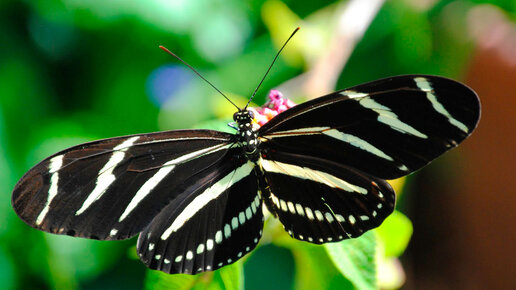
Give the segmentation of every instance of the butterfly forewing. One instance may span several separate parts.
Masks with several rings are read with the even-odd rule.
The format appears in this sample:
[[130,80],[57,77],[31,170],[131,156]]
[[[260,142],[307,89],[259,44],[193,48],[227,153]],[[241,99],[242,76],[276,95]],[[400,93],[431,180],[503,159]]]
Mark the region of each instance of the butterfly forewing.
[[479,102],[475,93],[467,87],[457,82],[442,77],[410,75],[394,77],[365,84],[341,91],[301,104],[278,115],[259,129],[263,151],[274,150],[319,157],[341,163],[382,179],[392,179],[406,175],[422,167],[446,151],[456,146],[470,134],[476,126],[479,118]]
[[262,234],[263,222],[263,216],[261,206],[261,199],[258,194],[257,179],[254,173],[255,163],[246,160],[244,156],[232,155],[228,154],[222,163],[217,164],[210,171],[197,179],[197,183],[183,190],[181,194],[160,213],[141,234],[138,241],[138,252],[141,258],[150,268],[159,270],[169,273],[187,273],[192,274],[217,269],[225,265],[233,263],[255,248]]
[[220,160],[230,149],[232,135],[208,130],[194,130],[192,131],[173,131],[113,138],[84,144],[59,152],[43,161],[28,172],[15,187],[12,199],[13,206],[18,215],[31,226],[48,232],[99,239],[123,239],[136,235],[169,203],[180,193],[180,189],[195,183],[192,176],[199,174]]
[[283,224],[286,230],[292,237],[313,243],[335,242],[345,239],[359,236],[369,229],[376,227],[393,211],[395,202],[394,191],[385,181],[371,176],[352,168],[328,160],[302,155],[297,155],[280,152],[271,152],[260,159],[260,166],[270,190],[263,193],[265,199],[269,193],[272,207],[271,212],[275,213]]

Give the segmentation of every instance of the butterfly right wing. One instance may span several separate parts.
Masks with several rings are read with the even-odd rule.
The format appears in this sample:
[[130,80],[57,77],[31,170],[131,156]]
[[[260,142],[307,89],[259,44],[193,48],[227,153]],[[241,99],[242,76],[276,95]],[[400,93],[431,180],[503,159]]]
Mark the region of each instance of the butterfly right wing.
[[463,84],[443,77],[423,75],[407,75],[387,78],[364,84],[340,91],[300,104],[279,114],[261,127],[258,132],[261,139],[260,148],[262,152],[275,150],[330,160],[349,166],[382,179],[395,179],[409,174],[421,168],[445,152],[457,146],[475,130],[480,117],[480,102],[475,92]]
[[406,75],[379,80],[336,92],[301,104],[282,112],[259,128],[261,157],[259,163],[269,190],[263,196],[271,211],[277,215],[290,235],[298,239],[316,243],[341,240],[358,236],[370,229],[378,226],[394,209],[395,191],[382,179],[394,179],[418,170],[440,155],[456,146],[474,131],[480,116],[480,104],[475,92],[463,84],[442,77],[419,75]]
[[185,273],[192,274],[215,270],[221,267],[235,262],[255,248],[262,234],[263,225],[262,202],[258,192],[256,176],[254,172],[255,163],[247,160],[243,154],[227,155],[224,161],[213,165],[214,169],[196,180],[196,183],[190,186],[157,215],[139,236],[137,250],[141,260],[150,268],[160,270],[167,273]]
[[150,222],[157,215],[189,186],[195,186],[196,181],[217,168],[214,164],[221,162],[227,155],[236,154],[233,141],[231,134],[208,130],[181,130],[128,136],[95,141],[70,148],[60,152],[44,160],[26,173],[14,188],[12,199],[13,208],[20,218],[32,227],[52,233],[106,240],[126,239],[142,231]]

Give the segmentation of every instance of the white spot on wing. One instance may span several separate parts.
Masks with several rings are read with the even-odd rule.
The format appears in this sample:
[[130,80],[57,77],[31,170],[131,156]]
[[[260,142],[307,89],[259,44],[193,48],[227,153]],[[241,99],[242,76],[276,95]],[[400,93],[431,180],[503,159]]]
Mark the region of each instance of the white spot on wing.
[[201,243],[197,248],[197,249],[196,253],[199,254],[203,253],[204,252],[204,248],[205,248],[204,244]]
[[110,231],[110,236],[115,236],[118,232],[118,230],[114,228]]
[[230,228],[229,224],[226,224],[224,228],[224,235],[227,240],[231,235],[231,226]]
[[235,217],[231,220],[231,225],[233,230],[236,230],[238,227],[238,219],[239,218]]
[[193,252],[192,251],[188,251],[186,255],[186,259],[189,260],[191,260],[193,257]]
[[239,215],[239,221],[242,226],[244,224],[246,220],[245,218],[245,214],[244,212],[240,212]]
[[291,201],[289,201],[287,202],[288,208],[292,214],[295,214],[296,213],[294,205]]
[[219,244],[222,242],[222,231],[219,230],[219,232],[218,230],[215,236],[215,241],[218,245]]
[[280,200],[281,208],[282,210],[286,212],[288,210],[286,202],[284,200]]
[[334,219],[331,213],[330,212],[326,212],[325,215],[326,220],[330,223],[331,223],[335,220]]
[[322,214],[319,210],[315,210],[314,212],[316,217],[318,221],[323,221],[324,219],[323,215]]
[[309,207],[305,207],[305,211],[307,216],[310,220],[314,220],[314,216],[311,209]]
[[296,202],[296,206],[295,204],[297,212],[300,216],[304,216],[303,206],[302,208],[301,204],[297,203]]
[[409,169],[404,165],[402,164],[398,166],[398,170],[399,169],[403,171],[408,171]]
[[254,200],[254,205],[258,208],[260,205],[260,201],[261,203],[260,197],[257,195]]

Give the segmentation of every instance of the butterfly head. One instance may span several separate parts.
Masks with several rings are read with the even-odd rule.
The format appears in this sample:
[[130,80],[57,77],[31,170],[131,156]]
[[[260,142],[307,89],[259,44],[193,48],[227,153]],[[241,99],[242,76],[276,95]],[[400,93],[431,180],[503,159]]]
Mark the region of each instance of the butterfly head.
[[248,110],[241,110],[243,111],[238,111],[233,115],[233,119],[239,126],[240,130],[242,130],[241,128],[248,126],[246,125],[244,124],[250,124],[249,127],[254,119],[254,115],[252,111]]

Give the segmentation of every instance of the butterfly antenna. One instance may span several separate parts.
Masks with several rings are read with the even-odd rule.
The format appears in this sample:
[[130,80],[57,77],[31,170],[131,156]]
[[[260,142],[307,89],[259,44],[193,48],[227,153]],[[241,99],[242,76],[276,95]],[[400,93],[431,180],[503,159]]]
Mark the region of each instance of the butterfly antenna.
[[218,92],[225,98],[234,106],[240,111],[242,110],[234,103],[224,94],[210,82],[205,78],[196,70],[190,65],[183,60],[178,56],[169,50],[165,47],[160,45],[159,48],[163,50],[169,54],[176,58],[185,65],[189,68],[202,79],[206,82]]
[[288,39],[285,42],[276,55],[271,64],[266,72],[264,76],[253,93],[251,97],[244,108],[244,110],[245,110],[253,99],[263,82],[270,71],[276,60],[280,54],[281,52],[289,41],[297,32],[300,28],[301,27],[297,27],[292,33]]

